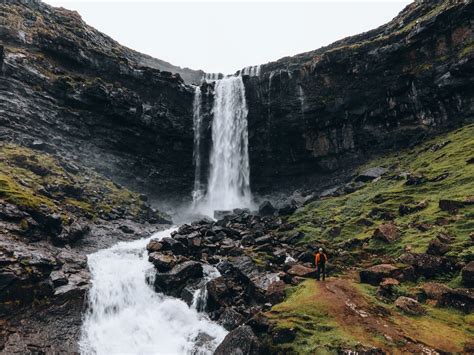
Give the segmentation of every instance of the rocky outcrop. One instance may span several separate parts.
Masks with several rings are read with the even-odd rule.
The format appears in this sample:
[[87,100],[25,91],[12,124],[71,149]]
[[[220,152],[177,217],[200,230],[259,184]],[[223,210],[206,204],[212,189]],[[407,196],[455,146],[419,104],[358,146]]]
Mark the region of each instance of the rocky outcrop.
[[192,160],[193,139],[192,124],[192,111],[193,89],[184,83],[179,74],[159,70],[164,67],[155,60],[124,47],[105,35],[85,24],[77,13],[60,8],[54,8],[41,2],[10,1],[0,5],[3,20],[0,24],[2,63],[2,73],[0,77],[0,140],[14,142],[66,157],[80,165],[93,167],[115,181],[139,190],[151,192],[163,199],[165,194],[189,194],[193,177]]
[[305,177],[335,170],[341,171],[362,161],[372,154],[378,154],[385,149],[396,149],[413,144],[425,136],[461,124],[473,116],[472,62],[473,58],[471,13],[474,5],[470,1],[414,1],[389,23],[371,31],[339,41],[327,47],[263,65],[259,77],[244,77],[249,113],[249,140],[252,188],[259,191],[266,190],[267,181],[277,181],[282,184],[300,181]]

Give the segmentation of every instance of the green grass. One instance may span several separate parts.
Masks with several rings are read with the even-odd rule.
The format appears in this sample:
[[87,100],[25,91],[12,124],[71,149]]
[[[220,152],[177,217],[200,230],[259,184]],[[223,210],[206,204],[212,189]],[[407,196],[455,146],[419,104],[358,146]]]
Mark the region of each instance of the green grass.
[[354,346],[357,342],[353,336],[340,328],[337,322],[330,314],[325,303],[318,300],[319,290],[314,280],[309,280],[294,288],[291,292],[289,296],[284,302],[274,306],[268,314],[270,320],[274,321],[277,328],[295,328],[297,333],[296,339],[289,344],[284,344],[280,346],[280,350],[290,350],[299,354],[307,354],[317,352],[322,354],[327,353],[332,353],[339,346],[344,345],[349,347]]
[[[360,168],[360,172],[370,167],[381,166],[389,168],[389,173],[379,181],[368,183],[362,189],[347,195],[322,199],[312,203],[290,217],[289,222],[294,223],[306,235],[304,242],[325,241],[330,245],[353,238],[362,239],[369,238],[378,224],[386,222],[370,213],[375,208],[391,213],[395,216],[394,222],[402,233],[402,238],[391,246],[373,239],[369,242],[368,251],[398,257],[408,245],[416,252],[425,252],[429,242],[440,233],[446,233],[455,238],[448,256],[468,261],[474,259],[474,251],[472,246],[468,247],[470,239],[469,235],[474,229],[474,205],[467,206],[452,214],[440,210],[438,204],[440,199],[464,200],[474,194],[474,164],[467,164],[467,160],[473,157],[474,147],[474,125],[470,124],[458,130],[431,140],[411,150],[407,150],[385,156],[374,160]],[[422,174],[428,181],[446,173],[450,174],[446,179],[436,182],[426,182],[420,185],[408,186],[405,179],[398,177],[403,173]],[[398,209],[401,203],[413,205],[425,199],[429,203],[425,209],[405,216],[399,216]],[[362,217],[373,222],[374,226],[365,226],[357,223]],[[337,236],[331,236],[330,231],[335,226],[341,227],[341,233]],[[448,142],[443,148],[435,149],[435,145]],[[429,226],[427,230],[420,230],[421,225]]]

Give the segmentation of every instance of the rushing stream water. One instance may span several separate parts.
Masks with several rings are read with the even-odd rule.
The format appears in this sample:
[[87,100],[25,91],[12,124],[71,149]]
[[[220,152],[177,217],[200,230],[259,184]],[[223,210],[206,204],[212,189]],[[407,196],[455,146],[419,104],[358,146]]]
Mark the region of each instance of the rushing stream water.
[[[127,242],[121,242],[110,248],[102,250],[88,256],[88,263],[92,276],[92,287],[89,293],[89,309],[85,316],[80,343],[81,353],[86,354],[210,354],[224,338],[227,332],[220,326],[210,321],[204,313],[198,312],[205,296],[205,288],[196,291],[193,305],[190,307],[183,301],[156,293],[146,281],[146,274],[153,271],[153,266],[148,260],[146,245],[150,239],[168,237],[173,228],[155,234],[150,238]],[[207,270],[205,281],[217,276],[213,270]]]

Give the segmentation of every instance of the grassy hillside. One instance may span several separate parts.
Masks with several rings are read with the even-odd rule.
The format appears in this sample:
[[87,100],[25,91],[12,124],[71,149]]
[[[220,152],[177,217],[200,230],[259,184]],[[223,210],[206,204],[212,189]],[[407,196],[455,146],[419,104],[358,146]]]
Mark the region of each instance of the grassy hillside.
[[[470,234],[474,229],[474,204],[467,205],[457,211],[451,212],[440,210],[439,201],[445,199],[461,201],[472,200],[474,195],[474,125],[471,124],[458,130],[431,140],[415,148],[379,158],[360,168],[360,172],[378,166],[387,168],[388,172],[381,179],[368,183],[362,188],[352,193],[337,197],[324,198],[310,204],[293,215],[289,220],[306,234],[305,242],[321,241],[329,247],[340,242],[355,238],[367,240],[366,250],[376,253],[398,256],[408,247],[415,252],[425,252],[430,241],[441,232],[454,237],[452,249],[447,255],[467,261],[474,260],[474,247],[471,242]],[[393,244],[389,245],[370,238],[377,226],[391,219],[401,232],[402,237]],[[414,207],[423,201],[427,204],[426,208],[404,215],[399,213],[400,205]]]
[[[355,192],[320,199],[304,207],[289,218],[295,229],[306,233],[300,244],[324,245],[333,262],[343,266],[338,270],[344,270],[324,283],[308,280],[288,291],[286,301],[273,307],[267,314],[277,329],[290,329],[295,332],[295,340],[276,345],[275,351],[294,353],[332,353],[345,349],[367,350],[373,347],[396,353],[422,351],[422,346],[447,352],[459,353],[471,349],[474,336],[474,316],[451,308],[440,308],[429,302],[423,305],[427,313],[419,316],[405,314],[390,301],[377,298],[377,287],[359,283],[357,271],[361,268],[386,262],[397,263],[397,257],[406,252],[426,253],[431,241],[441,234],[451,237],[450,249],[443,257],[461,265],[474,259],[474,207],[472,203],[474,194],[474,125],[471,124],[410,149],[376,159],[363,166],[355,177],[373,166],[386,168],[386,174],[360,186]],[[401,236],[391,244],[373,237],[374,231],[383,223],[395,224]],[[405,282],[394,288],[397,295],[416,298],[425,280],[419,277],[417,281]],[[434,279],[453,287],[462,286],[458,267],[455,272],[442,273]],[[463,201],[463,206],[449,210],[440,209],[440,200]]]

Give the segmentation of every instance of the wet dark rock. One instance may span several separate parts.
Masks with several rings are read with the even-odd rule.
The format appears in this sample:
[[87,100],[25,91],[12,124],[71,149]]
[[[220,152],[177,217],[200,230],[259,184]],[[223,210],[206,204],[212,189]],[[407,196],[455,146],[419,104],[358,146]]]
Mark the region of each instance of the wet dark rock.
[[162,272],[167,272],[169,271],[176,265],[177,259],[174,255],[171,255],[163,254],[159,252],[153,252],[149,254],[149,256],[148,260],[152,263],[158,271],[159,272],[164,273]]
[[283,206],[278,209],[278,215],[283,216],[285,216],[293,214],[297,209],[298,208],[296,204],[292,203],[289,203]]
[[199,282],[203,275],[203,270],[202,266],[199,262],[191,261],[186,261],[182,263],[174,266],[172,270],[166,273],[157,273],[155,276],[154,286],[156,291],[177,297],[179,297],[184,288],[191,284]]
[[180,242],[173,238],[168,237],[164,237],[160,242],[162,246],[161,250],[166,251],[168,250],[172,252],[177,255],[184,255],[188,252],[187,251],[186,247]]
[[148,252],[152,252],[161,251],[163,248],[163,244],[159,241],[155,239],[153,239],[148,243],[147,248]]
[[214,353],[216,355],[257,355],[262,354],[263,348],[259,340],[255,335],[251,327],[247,325],[243,325],[233,330],[226,336],[222,342],[216,349]]
[[136,232],[130,227],[126,225],[123,225],[118,228],[123,231],[123,232],[127,234],[132,234]]
[[258,211],[260,216],[273,216],[276,211],[276,210],[271,203],[272,202],[266,201],[265,201],[259,206],[259,210]]
[[234,329],[240,325],[244,322],[244,317],[233,308],[231,307],[227,307],[223,312],[219,318],[218,323],[223,326],[226,330],[230,331]]

